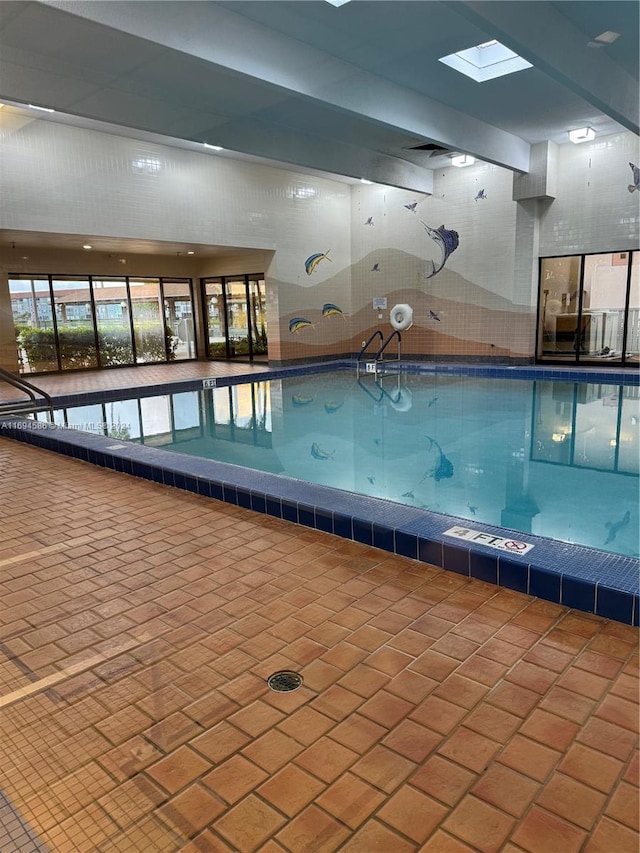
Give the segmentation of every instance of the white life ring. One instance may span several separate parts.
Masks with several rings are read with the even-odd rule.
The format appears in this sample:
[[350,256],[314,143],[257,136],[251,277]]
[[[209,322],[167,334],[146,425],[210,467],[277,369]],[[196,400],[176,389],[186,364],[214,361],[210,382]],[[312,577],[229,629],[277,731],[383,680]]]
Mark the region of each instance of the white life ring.
[[395,330],[400,331],[408,329],[413,325],[413,309],[407,304],[397,304],[391,309],[390,316],[390,323]]

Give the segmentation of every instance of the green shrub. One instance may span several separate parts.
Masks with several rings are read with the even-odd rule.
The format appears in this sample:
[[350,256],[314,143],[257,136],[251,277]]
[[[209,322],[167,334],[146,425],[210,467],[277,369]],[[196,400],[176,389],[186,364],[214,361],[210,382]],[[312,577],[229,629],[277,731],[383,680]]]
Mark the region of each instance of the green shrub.
[[[88,326],[58,327],[58,337],[61,360],[64,369],[73,369],[96,366],[95,340],[93,328]],[[165,325],[164,333],[153,323],[136,324],[136,353],[139,361],[150,362],[166,361],[165,339],[168,345],[169,361],[174,359],[178,341],[170,327]],[[55,337],[53,329],[41,329],[23,325],[17,335],[18,344],[23,349],[32,368],[38,370],[56,365],[55,348]],[[129,327],[116,326],[112,328],[101,328],[98,333],[101,366],[111,366],[133,364],[133,351]]]

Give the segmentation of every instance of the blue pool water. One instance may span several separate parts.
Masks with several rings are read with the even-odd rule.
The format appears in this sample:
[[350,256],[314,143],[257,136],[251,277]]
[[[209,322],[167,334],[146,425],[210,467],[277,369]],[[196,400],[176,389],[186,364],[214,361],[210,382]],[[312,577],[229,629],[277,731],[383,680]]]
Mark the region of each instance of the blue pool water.
[[373,377],[340,372],[288,378],[67,408],[56,412],[56,423],[162,449],[202,457],[387,500],[485,524],[614,553],[638,557],[638,489],[640,404],[638,387],[585,382],[533,381],[432,374]]

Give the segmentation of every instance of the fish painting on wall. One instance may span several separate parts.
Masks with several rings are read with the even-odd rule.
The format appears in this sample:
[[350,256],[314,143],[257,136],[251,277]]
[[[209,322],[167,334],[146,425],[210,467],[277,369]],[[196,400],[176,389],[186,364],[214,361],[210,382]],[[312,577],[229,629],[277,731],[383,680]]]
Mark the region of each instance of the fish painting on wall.
[[314,328],[314,326],[311,321],[305,318],[299,317],[294,317],[289,322],[289,329],[290,333],[294,334],[298,334],[302,330],[309,327]]
[[337,305],[330,303],[325,303],[322,308],[322,316],[325,317],[340,316],[346,320],[346,317],[343,311]]
[[325,260],[331,261],[331,258],[328,257],[330,249],[323,253],[317,253],[313,254],[306,259],[304,264],[307,275],[311,275],[315,270],[321,261],[327,259]]
[[454,230],[445,228],[444,224],[437,228],[433,228],[422,222],[423,225],[431,239],[440,247],[442,254],[440,262],[437,264],[433,261],[428,262],[432,264],[432,270],[424,276],[428,279],[434,276],[441,271],[450,255],[458,248],[459,242],[459,234]]
[[630,193],[632,193],[635,191],[640,191],[640,167],[630,162],[628,163],[631,168],[633,176],[633,184],[629,184],[627,188]]

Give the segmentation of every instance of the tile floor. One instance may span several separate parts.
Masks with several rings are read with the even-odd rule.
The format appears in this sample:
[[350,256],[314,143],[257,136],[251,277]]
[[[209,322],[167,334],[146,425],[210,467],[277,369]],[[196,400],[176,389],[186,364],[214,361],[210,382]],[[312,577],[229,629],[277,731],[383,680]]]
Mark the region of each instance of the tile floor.
[[[375,853],[493,851],[638,853],[638,630],[518,594],[272,518],[0,439],[2,541],[0,548],[0,851],[67,853],[261,851]],[[291,694],[269,691],[265,679],[281,668],[301,673],[305,685]]]

